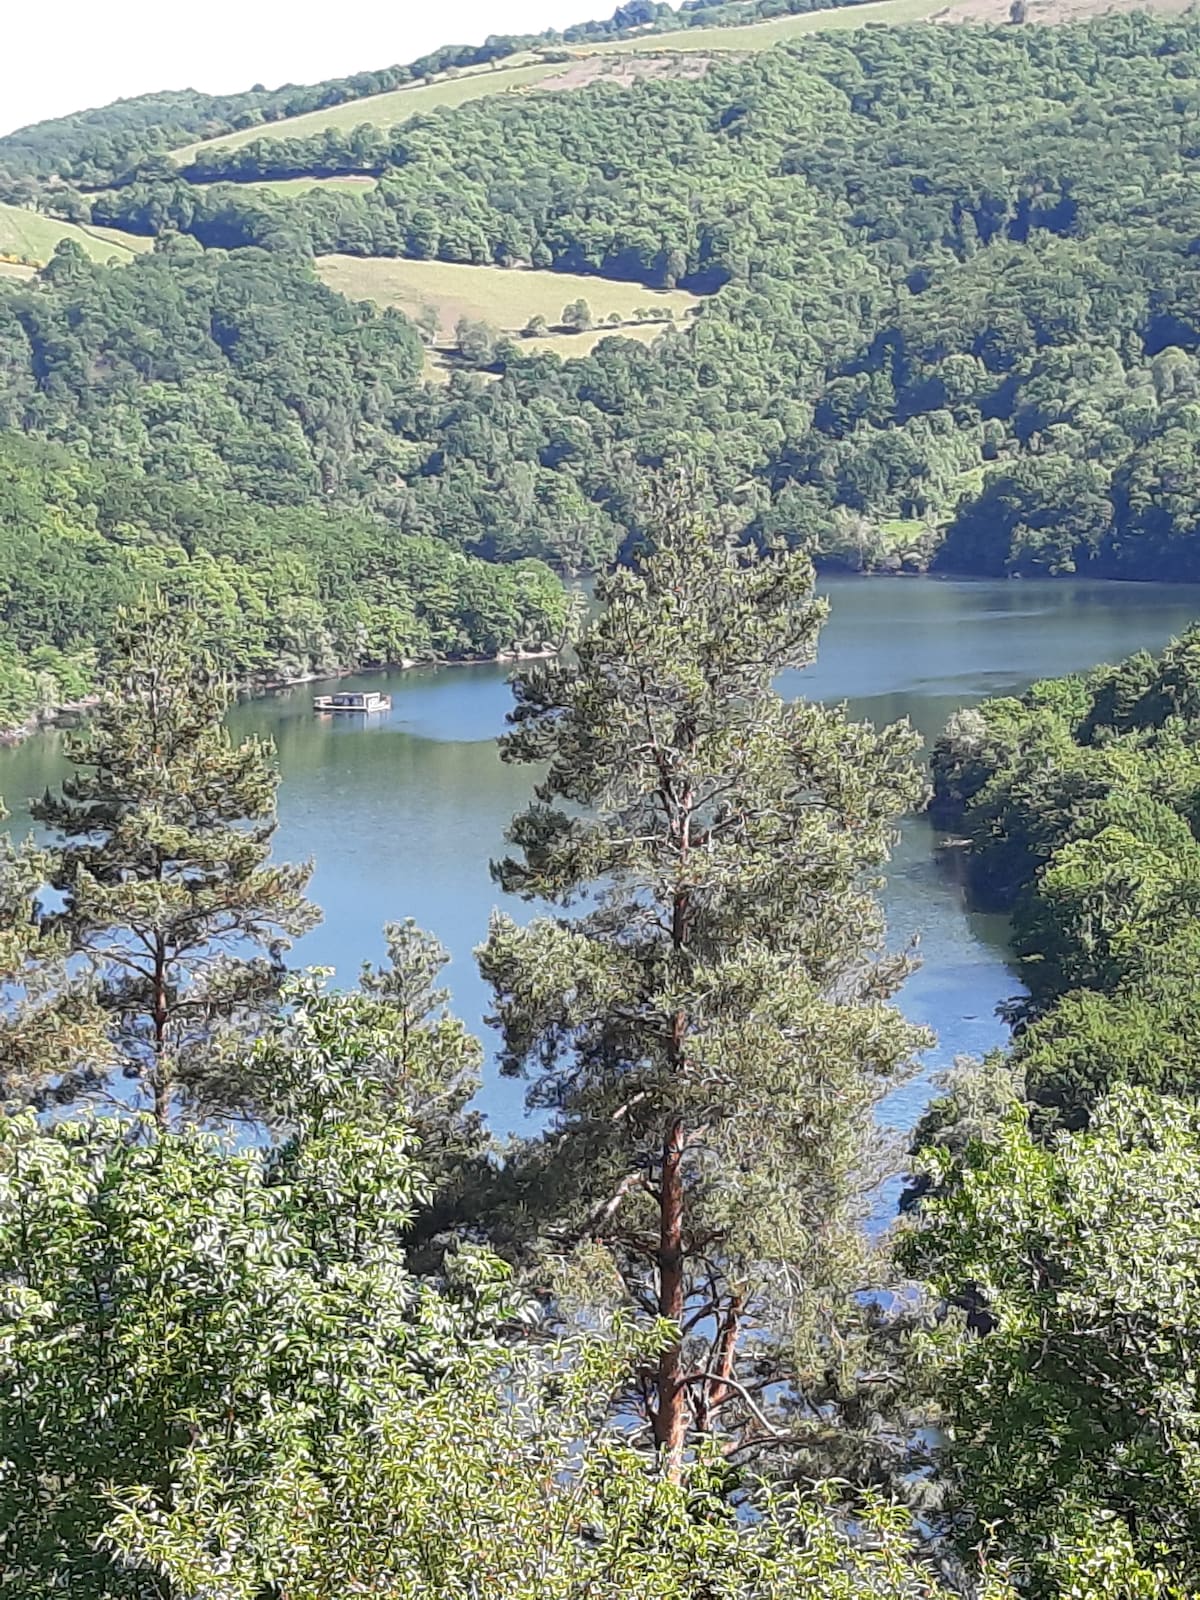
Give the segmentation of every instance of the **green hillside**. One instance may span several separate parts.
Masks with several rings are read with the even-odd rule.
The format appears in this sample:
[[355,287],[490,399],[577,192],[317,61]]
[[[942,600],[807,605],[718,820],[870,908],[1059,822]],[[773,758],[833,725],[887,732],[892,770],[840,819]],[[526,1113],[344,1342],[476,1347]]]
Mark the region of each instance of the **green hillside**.
[[[202,151],[237,148],[261,139],[299,139],[333,128],[349,130],[366,123],[379,128],[392,128],[426,112],[532,88],[564,74],[564,64],[516,58],[502,67],[473,69],[429,84],[406,87],[296,117],[197,142],[173,152],[172,158],[184,167]],[[743,26],[682,29],[675,33],[653,33],[627,40],[572,46],[570,54],[575,59],[612,55],[667,53],[759,52],[787,40],[819,30],[857,28],[873,22],[899,24],[925,18],[940,8],[944,0],[876,0],[872,3],[782,17]]]

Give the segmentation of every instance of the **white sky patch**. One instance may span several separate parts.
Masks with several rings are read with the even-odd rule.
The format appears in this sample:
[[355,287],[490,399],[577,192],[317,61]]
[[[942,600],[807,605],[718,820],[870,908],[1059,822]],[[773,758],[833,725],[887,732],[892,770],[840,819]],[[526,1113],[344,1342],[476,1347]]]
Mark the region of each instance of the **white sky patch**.
[[537,32],[611,14],[618,0],[352,0],[345,6],[317,0],[202,0],[201,5],[161,0],[0,0],[4,36],[0,48],[0,135],[36,121],[158,90],[191,88],[216,93],[311,82],[405,62],[441,45],[482,42],[489,34]]

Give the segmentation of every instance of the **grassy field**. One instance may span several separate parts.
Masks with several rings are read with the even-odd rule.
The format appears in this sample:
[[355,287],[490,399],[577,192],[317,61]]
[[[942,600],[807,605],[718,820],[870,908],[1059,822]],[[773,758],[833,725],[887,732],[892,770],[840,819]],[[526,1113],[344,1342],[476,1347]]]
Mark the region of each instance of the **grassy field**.
[[[443,376],[453,367],[454,332],[461,317],[484,322],[504,333],[517,334],[538,314],[552,326],[559,323],[564,306],[580,298],[586,299],[597,324],[617,314],[622,325],[594,328],[584,333],[552,333],[541,338],[521,339],[521,348],[532,354],[551,351],[565,358],[589,354],[599,340],[614,333],[648,343],[669,326],[684,321],[701,300],[683,290],[665,291],[593,276],[389,258],[364,258],[336,255],[319,258],[317,268],[324,282],[350,298],[398,308],[414,317],[427,307],[436,312],[438,331],[427,363],[432,376]],[[670,322],[633,322],[633,314],[639,307],[670,313]]]
[[529,87],[558,72],[562,68],[540,62],[495,70],[474,71],[427,85],[414,85],[277,122],[202,141],[172,152],[172,160],[185,166],[199,150],[240,147],[260,138],[304,138],[332,127],[349,130],[366,122],[383,129],[398,125],[422,113],[442,107],[454,107],[485,97]]
[[743,52],[767,49],[780,42],[813,32],[858,28],[870,22],[901,24],[924,19],[945,6],[947,0],[873,0],[873,3],[852,5],[724,28],[696,28],[620,41],[604,47],[605,52],[614,54],[671,51],[700,52],[726,51]]
[[116,257],[131,259],[135,254],[152,248],[154,240],[103,228],[81,227],[11,205],[0,204],[0,256],[16,257],[27,263],[40,265],[49,260],[58,241],[65,238],[75,241],[92,259],[104,262]]
[[[239,189],[285,196],[301,194],[314,190],[330,190],[342,192],[362,192],[375,188],[378,180],[368,176],[350,176],[328,177],[302,176],[288,179],[266,180],[238,185]],[[208,183],[194,185],[202,189],[214,186]]]
[[414,315],[429,306],[437,313],[441,338],[451,338],[461,316],[483,321],[502,331],[519,332],[533,316],[541,315],[552,325],[559,323],[564,306],[580,298],[586,299],[597,322],[617,313],[623,322],[641,307],[670,312],[672,319],[680,319],[701,301],[683,290],[665,291],[593,276],[390,258],[331,255],[318,260],[318,271],[326,283],[349,297],[392,306]]
[[331,177],[300,177],[288,179],[266,180],[254,186],[273,193],[285,195],[298,194],[320,189],[344,192],[361,192],[377,187],[377,179],[371,177],[337,176]]

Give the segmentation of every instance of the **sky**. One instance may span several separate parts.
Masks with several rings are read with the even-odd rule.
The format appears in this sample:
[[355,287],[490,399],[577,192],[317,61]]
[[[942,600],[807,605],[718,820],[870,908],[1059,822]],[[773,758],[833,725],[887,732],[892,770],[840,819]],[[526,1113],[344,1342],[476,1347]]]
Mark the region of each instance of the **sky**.
[[355,0],[203,0],[198,4],[167,0],[0,0],[5,15],[0,60],[0,135],[28,123],[155,90],[191,88],[220,93],[290,82],[304,83],[408,61],[442,44],[480,42],[490,34],[534,32],[611,14],[618,0]]

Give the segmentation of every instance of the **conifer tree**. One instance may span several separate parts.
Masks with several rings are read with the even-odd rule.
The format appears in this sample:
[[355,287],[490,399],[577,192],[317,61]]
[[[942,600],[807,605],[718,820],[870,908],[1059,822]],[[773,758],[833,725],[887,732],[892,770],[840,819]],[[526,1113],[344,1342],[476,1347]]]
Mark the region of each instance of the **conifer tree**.
[[[103,1018],[86,984],[70,971],[68,938],[62,931],[44,927],[39,907],[50,870],[50,856],[30,838],[16,844],[6,833],[0,837],[0,982],[7,998],[0,1020],[0,1102],[13,1109],[29,1099],[30,1091],[52,1079],[81,1072],[92,1075],[109,1054]],[[8,815],[0,809],[0,822]]]
[[811,663],[826,607],[814,599],[807,556],[774,548],[760,554],[713,536],[689,508],[686,484],[657,489],[644,552],[597,586],[602,611],[579,642],[576,656],[518,674],[504,760],[548,764],[532,805],[510,825],[515,854],[493,869],[506,891],[580,912],[521,925],[497,914],[480,958],[503,1034],[503,1069],[532,1077],[529,1104],[551,1116],[547,1133],[514,1156],[509,1173],[527,1231],[539,1232],[567,1278],[587,1267],[578,1281],[678,1330],[634,1394],[668,1469],[677,1473],[690,1436],[719,1431],[770,1440],[784,1415],[777,1351],[798,1340],[861,1266],[860,1199],[871,1182],[875,1111],[881,1098],[907,1071],[923,1036],[887,1003],[910,963],[885,953],[872,872],[885,860],[897,818],[923,797],[913,734],[903,723],[878,732],[820,704],[782,701],[774,686],[780,672]]
[[92,998],[107,1019],[110,1061],[60,1080],[58,1097],[101,1089],[117,1070],[136,1085],[134,1099],[148,1102],[161,1128],[184,1098],[203,1114],[224,1109],[208,1103],[205,1072],[223,1032],[249,1029],[275,999],[289,942],[313,926],[320,915],[303,895],[312,867],[271,862],[278,778],[269,745],[255,739],[234,743],[223,725],[232,687],[199,649],[197,616],[148,597],[121,615],[115,633],[114,660],[99,708],[67,745],[74,773],[33,808],[34,818],[53,831],[47,876],[62,902],[41,917],[44,934],[61,938],[89,980]]

